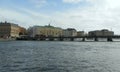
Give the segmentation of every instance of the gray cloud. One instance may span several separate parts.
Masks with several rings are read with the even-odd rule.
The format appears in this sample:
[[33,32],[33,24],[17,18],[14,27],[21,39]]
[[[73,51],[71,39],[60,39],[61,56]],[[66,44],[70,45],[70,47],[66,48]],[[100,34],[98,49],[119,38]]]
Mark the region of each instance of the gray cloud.
[[33,4],[34,4],[35,7],[39,8],[44,6],[48,3],[47,2],[46,0],[27,0],[29,1]]
[[120,2],[119,0],[85,0],[87,1],[91,4],[93,4],[88,7],[82,7],[82,8],[80,7],[69,9],[66,10],[61,12],[54,12],[50,14],[44,14],[37,12],[36,12],[32,10],[24,9],[22,9],[20,10],[26,13],[22,13],[18,11],[5,9],[0,9],[0,14],[5,17],[7,17],[7,19],[13,19],[19,21],[21,25],[25,26],[29,27],[27,26],[38,25],[45,25],[49,23],[51,19],[52,21],[52,25],[64,28],[72,27],[73,29],[73,27],[77,29],[78,30],[83,30],[88,31],[92,30],[101,29],[105,28],[110,30],[111,28],[116,33],[120,34],[120,7],[119,3],[116,3],[116,1]]

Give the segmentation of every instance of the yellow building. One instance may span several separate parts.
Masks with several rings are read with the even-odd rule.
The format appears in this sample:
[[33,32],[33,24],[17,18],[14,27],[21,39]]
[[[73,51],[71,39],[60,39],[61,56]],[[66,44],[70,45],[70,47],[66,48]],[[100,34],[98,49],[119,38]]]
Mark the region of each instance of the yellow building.
[[19,37],[20,31],[20,26],[19,26],[16,24],[4,22],[5,23],[1,22],[0,25],[0,38],[4,38],[15,37]]
[[55,27],[49,25],[47,26],[34,26],[28,29],[28,33],[31,37],[35,37],[37,35],[43,35],[47,37],[50,36],[59,37],[57,36],[62,36],[62,34],[63,30],[61,28]]

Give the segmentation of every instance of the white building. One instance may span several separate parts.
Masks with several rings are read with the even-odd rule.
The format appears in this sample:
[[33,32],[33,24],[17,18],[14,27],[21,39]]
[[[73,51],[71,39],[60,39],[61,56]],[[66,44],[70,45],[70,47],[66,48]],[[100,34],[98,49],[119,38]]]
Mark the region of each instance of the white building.
[[77,36],[77,31],[73,28],[70,28],[63,30],[63,36],[68,37],[73,36]]
[[99,30],[91,31],[87,34],[90,36],[113,36],[114,34],[114,32],[112,31],[106,30],[108,29],[102,29],[104,30]]

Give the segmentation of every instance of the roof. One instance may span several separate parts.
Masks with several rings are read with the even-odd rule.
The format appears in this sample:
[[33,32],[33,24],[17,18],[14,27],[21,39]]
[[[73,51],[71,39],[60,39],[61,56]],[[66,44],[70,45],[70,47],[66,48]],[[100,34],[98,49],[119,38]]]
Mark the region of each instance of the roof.
[[7,22],[0,22],[0,26],[18,26],[18,24],[11,23]]

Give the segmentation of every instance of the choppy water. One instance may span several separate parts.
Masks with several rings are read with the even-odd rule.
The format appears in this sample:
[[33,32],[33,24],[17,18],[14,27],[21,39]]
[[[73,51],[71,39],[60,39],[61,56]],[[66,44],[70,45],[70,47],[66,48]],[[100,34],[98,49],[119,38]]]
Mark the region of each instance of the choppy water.
[[120,42],[50,42],[28,41],[3,41],[5,42],[0,42],[0,72],[120,72]]

